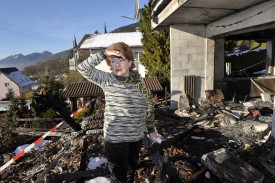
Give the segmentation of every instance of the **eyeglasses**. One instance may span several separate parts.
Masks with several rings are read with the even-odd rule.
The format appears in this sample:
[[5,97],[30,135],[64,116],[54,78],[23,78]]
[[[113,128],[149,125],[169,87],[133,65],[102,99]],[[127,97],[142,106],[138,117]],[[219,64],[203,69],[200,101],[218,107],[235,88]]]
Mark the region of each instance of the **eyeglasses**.
[[125,58],[121,57],[112,56],[111,59],[111,64],[120,64],[126,60]]

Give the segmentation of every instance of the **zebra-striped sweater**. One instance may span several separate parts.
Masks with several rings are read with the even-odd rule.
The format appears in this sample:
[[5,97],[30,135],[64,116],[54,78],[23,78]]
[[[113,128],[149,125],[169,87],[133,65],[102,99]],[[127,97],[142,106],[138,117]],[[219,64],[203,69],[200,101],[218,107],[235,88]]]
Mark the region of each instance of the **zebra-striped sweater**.
[[101,63],[105,58],[104,52],[99,52],[92,55],[87,59],[78,65],[78,70],[85,78],[101,87],[104,91],[106,104],[105,103],[104,122],[104,133],[105,141],[113,143],[128,142],[138,141],[143,138],[144,131],[152,131],[154,128],[154,102],[152,96],[148,91],[141,83],[141,79],[139,75],[136,71],[130,71],[129,77],[116,76],[112,73],[102,71],[95,68],[95,66]]

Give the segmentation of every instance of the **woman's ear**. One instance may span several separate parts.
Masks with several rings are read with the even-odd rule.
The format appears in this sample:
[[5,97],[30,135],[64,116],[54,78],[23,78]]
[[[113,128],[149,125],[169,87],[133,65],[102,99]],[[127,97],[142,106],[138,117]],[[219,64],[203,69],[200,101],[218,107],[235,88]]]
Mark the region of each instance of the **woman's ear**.
[[130,62],[129,67],[130,69],[133,63],[133,60],[128,61]]

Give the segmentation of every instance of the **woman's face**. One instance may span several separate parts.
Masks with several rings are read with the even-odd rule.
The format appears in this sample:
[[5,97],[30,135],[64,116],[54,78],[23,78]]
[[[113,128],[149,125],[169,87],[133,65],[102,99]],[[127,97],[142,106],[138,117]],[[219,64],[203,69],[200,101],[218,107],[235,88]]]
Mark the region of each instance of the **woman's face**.
[[114,74],[114,75],[128,77],[129,75],[129,69],[132,63],[132,61],[130,61],[123,57],[119,56],[111,56],[111,68]]

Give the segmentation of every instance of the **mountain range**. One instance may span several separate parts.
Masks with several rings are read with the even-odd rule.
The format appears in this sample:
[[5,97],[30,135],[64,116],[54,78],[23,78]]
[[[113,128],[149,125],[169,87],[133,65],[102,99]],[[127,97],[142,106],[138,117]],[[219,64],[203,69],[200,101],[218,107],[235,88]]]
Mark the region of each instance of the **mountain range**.
[[23,70],[24,68],[24,67],[37,64],[37,63],[45,61],[50,59],[59,57],[66,56],[70,53],[71,50],[67,50],[54,54],[48,51],[45,51],[41,53],[37,52],[26,55],[21,54],[21,53],[9,56],[1,60],[0,61],[0,68],[15,67],[19,70]]

